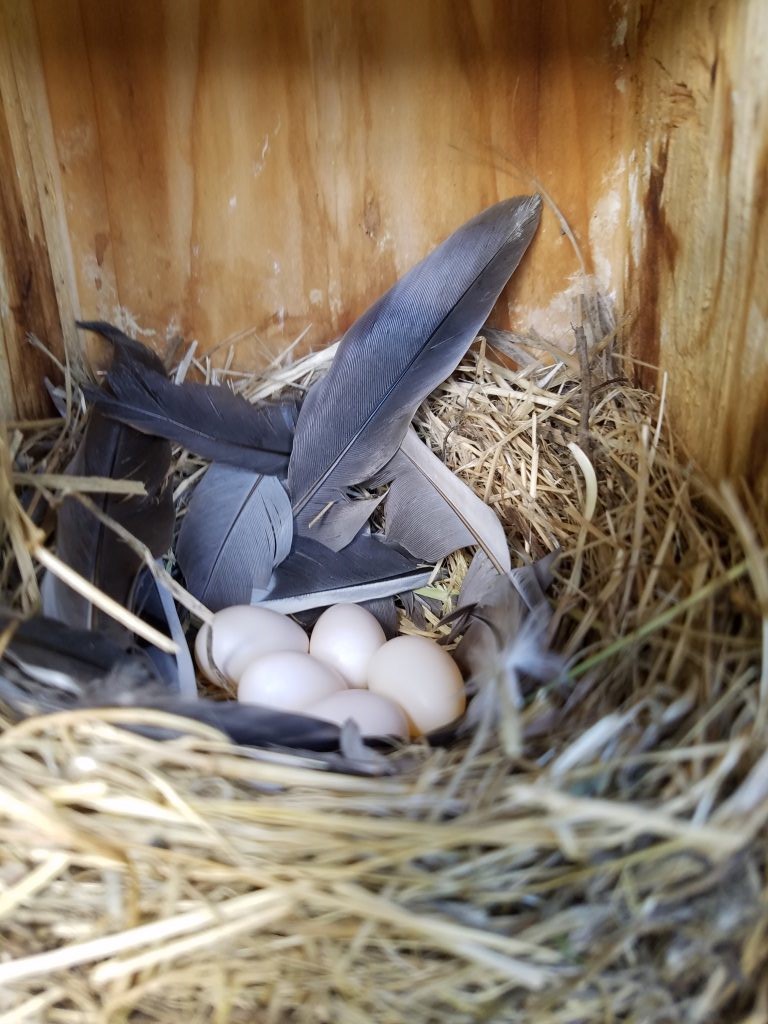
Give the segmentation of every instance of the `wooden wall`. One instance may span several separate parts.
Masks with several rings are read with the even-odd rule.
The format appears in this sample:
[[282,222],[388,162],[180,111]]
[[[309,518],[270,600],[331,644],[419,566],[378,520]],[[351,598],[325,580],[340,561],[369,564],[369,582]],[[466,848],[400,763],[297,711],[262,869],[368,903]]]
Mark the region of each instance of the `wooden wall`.
[[[760,496],[768,515],[768,4],[763,0],[685,0],[661,3],[643,2],[632,5],[625,51],[632,68],[628,211],[631,233],[625,256],[626,308],[635,315],[630,340],[635,354],[669,372],[670,416],[690,452],[716,477],[744,475]],[[655,373],[645,373],[646,383],[655,381]]]
[[[50,132],[49,168],[66,224],[59,246],[72,273],[75,308],[85,317],[107,317],[139,328],[160,347],[176,331],[208,350],[237,337],[242,365],[263,362],[309,326],[307,346],[331,341],[386,287],[462,221],[501,197],[535,190],[537,178],[560,202],[590,261],[589,221],[615,170],[625,99],[617,88],[611,17],[603,0],[533,4],[503,0],[281,0],[2,0],[11,48],[24,39],[25,65],[13,64],[15,74],[42,81],[48,110],[32,132]],[[530,260],[509,293],[508,307],[518,302],[539,329],[566,330],[573,310],[559,298],[579,262],[550,214]],[[600,238],[597,257],[607,287],[617,287],[622,246],[612,235]]]
[[[304,347],[319,346],[337,336],[383,289],[464,219],[501,196],[543,187],[557,200],[576,236],[586,264],[629,319],[628,344],[637,358],[669,370],[669,412],[687,447],[717,475],[743,473],[767,494],[768,366],[767,309],[768,7],[763,0],[541,0],[129,0],[0,0],[0,403],[28,414],[45,408],[37,383],[46,365],[23,341],[32,329],[57,352],[78,352],[74,315],[115,319],[161,349],[177,332],[209,352],[234,338],[241,366],[262,364],[308,327]],[[565,339],[572,313],[570,288],[580,262],[549,212],[530,255],[495,317]]]

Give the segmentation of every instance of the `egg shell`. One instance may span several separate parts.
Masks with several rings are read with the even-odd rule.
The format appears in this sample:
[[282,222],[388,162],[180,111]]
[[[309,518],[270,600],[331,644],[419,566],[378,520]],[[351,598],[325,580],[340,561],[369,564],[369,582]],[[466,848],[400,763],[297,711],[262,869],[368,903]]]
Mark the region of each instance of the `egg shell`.
[[448,724],[464,712],[466,705],[462,676],[455,662],[437,643],[425,637],[413,636],[401,636],[389,641],[375,652],[368,667],[368,684],[371,691],[387,697],[401,706],[407,715],[412,736],[418,736]]
[[210,665],[207,648],[209,629],[213,632],[212,650],[214,663],[219,672],[233,682],[237,682],[245,667],[259,656],[275,651],[295,651],[307,654],[310,642],[303,629],[288,617],[272,610],[246,605],[238,605],[220,610],[213,617],[211,626],[204,625],[198,633],[195,642],[195,657],[201,672],[212,682],[218,682],[216,675]]
[[238,683],[238,699],[246,703],[259,704],[287,711],[300,711],[328,696],[346,688],[347,684],[343,677],[333,669],[305,653],[293,651],[271,652],[254,660],[244,670]]
[[353,604],[341,604],[327,608],[317,620],[310,638],[309,653],[339,671],[353,687],[363,687],[367,685],[367,669],[372,655],[387,641],[384,631],[374,616],[363,607]]
[[306,708],[304,713],[343,726],[347,720],[351,719],[356,723],[363,737],[378,737],[393,736],[404,740],[409,734],[409,726],[407,718],[401,707],[393,701],[379,694],[361,689],[349,689],[337,692]]

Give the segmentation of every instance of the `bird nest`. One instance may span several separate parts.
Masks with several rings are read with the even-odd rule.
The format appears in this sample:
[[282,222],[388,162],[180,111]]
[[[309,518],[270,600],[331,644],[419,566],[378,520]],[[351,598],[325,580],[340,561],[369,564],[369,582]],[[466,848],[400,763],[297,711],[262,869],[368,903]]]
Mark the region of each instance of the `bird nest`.
[[[344,774],[312,756],[236,747],[209,726],[187,721],[179,737],[158,742],[121,726],[170,724],[160,712],[123,708],[70,711],[0,723],[0,1013],[3,1021],[282,1022],[546,1022],[763,1020],[768,1008],[767,950],[768,695],[766,525],[746,493],[712,487],[674,451],[661,399],[630,385],[608,335],[585,318],[571,353],[489,331],[419,411],[415,425],[434,450],[500,514],[516,565],[558,550],[547,642],[563,658],[564,672],[543,685],[529,680],[515,699],[501,701],[492,724],[442,748],[415,741],[390,755],[391,775]],[[76,400],[68,420],[9,425],[0,476],[3,523],[2,589],[6,605],[33,611],[51,527],[44,510],[74,485],[61,475],[83,429]],[[212,370],[209,361],[188,356],[181,370],[225,379],[252,398],[307,385],[331,360],[325,350],[292,362],[290,354],[257,376]],[[462,551],[440,563],[420,603],[401,613],[401,630],[443,635],[471,554]],[[202,463],[184,451],[175,453],[175,489],[180,509]]]

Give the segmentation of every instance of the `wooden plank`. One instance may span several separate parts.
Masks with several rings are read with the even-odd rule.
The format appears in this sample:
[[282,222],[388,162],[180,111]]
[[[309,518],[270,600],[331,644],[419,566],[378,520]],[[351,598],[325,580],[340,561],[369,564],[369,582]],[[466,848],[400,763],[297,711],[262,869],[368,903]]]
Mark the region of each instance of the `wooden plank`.
[[26,342],[28,332],[36,334],[58,358],[63,356],[65,338],[74,339],[74,289],[69,273],[68,247],[58,185],[58,164],[53,147],[34,21],[29,5],[19,0],[9,0],[0,7],[0,335],[3,341],[0,359],[0,410],[3,415],[41,415],[50,408],[41,382],[44,374],[56,378],[55,366]]
[[[688,450],[715,478],[743,476],[768,505],[768,7],[763,0],[657,3],[641,1],[630,8],[627,45],[635,66],[634,80],[636,144],[630,155],[631,238],[625,267],[628,305],[637,314],[632,335],[635,355],[669,373],[669,411],[672,423]],[[654,383],[653,371],[643,374],[646,383]]]
[[[449,6],[441,0],[283,0],[159,0],[153,3],[128,0],[34,0],[80,303],[85,316],[103,316],[137,328],[160,350],[177,331],[206,351],[237,337],[240,366],[261,365],[311,324],[306,344],[315,347],[331,340],[382,291],[461,221],[502,196],[535,189],[537,179],[558,199],[583,248],[587,269],[598,269],[607,288],[619,291],[622,261],[617,196],[622,187],[623,95],[615,85],[621,55],[612,45],[612,15],[603,1],[530,3],[481,0]],[[555,218],[548,214],[530,260],[499,308],[497,322],[532,323],[541,330],[567,331],[572,312],[566,292],[578,263]],[[595,222],[594,213],[608,194],[613,220]]]

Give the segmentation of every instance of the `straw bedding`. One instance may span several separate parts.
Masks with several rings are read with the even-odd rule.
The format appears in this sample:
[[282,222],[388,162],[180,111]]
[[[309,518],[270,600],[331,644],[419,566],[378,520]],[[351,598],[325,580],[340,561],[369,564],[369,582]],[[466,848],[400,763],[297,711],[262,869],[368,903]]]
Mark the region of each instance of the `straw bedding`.
[[[390,756],[394,773],[382,778],[340,774],[313,759],[233,748],[214,732],[192,722],[185,737],[162,744],[119,728],[143,713],[126,710],[72,712],[0,726],[0,1021],[73,1022],[420,1022],[688,1022],[768,1020],[768,756],[765,745],[768,706],[766,525],[746,494],[727,487],[715,493],[673,448],[660,400],[629,385],[603,331],[578,333],[574,354],[517,346],[517,369],[481,339],[419,413],[417,425],[436,451],[501,514],[516,564],[559,548],[549,643],[566,661],[561,677],[526,688],[521,708],[502,700],[493,730],[442,750],[414,744]],[[20,516],[9,487],[30,488],[30,473],[60,474],[83,425],[79,413],[65,423],[17,425],[8,431],[2,482],[4,513],[2,589],[16,607],[32,609],[36,598],[34,534]],[[451,609],[470,556],[460,552],[439,567],[423,622],[402,621],[402,629],[440,633],[439,612]],[[287,359],[260,377],[228,376],[252,397],[307,383],[330,358],[320,353],[292,364]],[[180,452],[176,464],[179,509],[201,463]],[[63,483],[54,474],[36,482],[39,497],[55,501]]]

